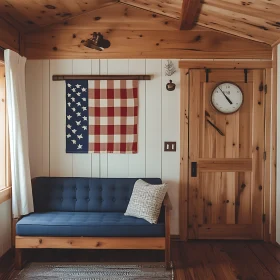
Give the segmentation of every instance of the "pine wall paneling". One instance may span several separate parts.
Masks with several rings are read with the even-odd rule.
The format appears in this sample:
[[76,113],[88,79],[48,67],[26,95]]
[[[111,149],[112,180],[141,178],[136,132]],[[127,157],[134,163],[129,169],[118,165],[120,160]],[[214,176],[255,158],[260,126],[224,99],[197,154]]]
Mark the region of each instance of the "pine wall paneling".
[[[27,103],[31,171],[32,177],[39,176],[61,176],[102,177],[160,177],[169,184],[169,193],[174,207],[171,215],[171,234],[179,234],[178,218],[179,167],[179,93],[180,89],[179,70],[170,78],[177,84],[174,92],[169,92],[164,88],[170,77],[166,77],[164,66],[167,60],[155,59],[73,59],[75,60],[67,59],[63,60],[28,60],[26,69]],[[150,74],[154,77],[149,81],[139,81],[139,149],[137,154],[124,155],[120,154],[65,154],[65,85],[64,81],[55,82],[51,80],[53,74]],[[177,141],[177,152],[163,152],[163,141]],[[173,60],[175,66],[177,67],[179,61]]]

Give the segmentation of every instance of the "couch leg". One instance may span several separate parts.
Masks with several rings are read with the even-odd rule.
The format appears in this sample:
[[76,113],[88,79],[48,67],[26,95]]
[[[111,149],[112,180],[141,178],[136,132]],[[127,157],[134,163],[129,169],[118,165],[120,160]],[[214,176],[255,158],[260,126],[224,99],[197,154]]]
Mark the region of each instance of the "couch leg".
[[23,267],[23,249],[15,249],[15,269],[17,270],[21,270]]
[[170,252],[167,248],[165,251],[165,262],[166,270],[167,270],[171,269],[171,265]]

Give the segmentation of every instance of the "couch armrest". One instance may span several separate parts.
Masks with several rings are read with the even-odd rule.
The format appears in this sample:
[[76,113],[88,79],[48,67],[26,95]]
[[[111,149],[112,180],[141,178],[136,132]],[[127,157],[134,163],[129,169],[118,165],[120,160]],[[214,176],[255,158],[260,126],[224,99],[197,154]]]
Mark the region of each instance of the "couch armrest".
[[172,210],[172,206],[171,201],[169,197],[168,193],[166,193],[163,203],[164,207],[165,207],[169,210]]

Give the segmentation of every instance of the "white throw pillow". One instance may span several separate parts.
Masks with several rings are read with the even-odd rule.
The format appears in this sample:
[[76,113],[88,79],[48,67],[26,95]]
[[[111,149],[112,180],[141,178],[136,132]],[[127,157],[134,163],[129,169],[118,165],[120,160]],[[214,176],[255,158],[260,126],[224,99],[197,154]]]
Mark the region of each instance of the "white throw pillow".
[[167,185],[165,184],[153,185],[146,182],[140,179],[135,182],[135,183],[131,197],[126,211],[124,215],[127,216],[131,216],[144,219],[153,224],[157,223],[161,208],[165,195],[167,191]]

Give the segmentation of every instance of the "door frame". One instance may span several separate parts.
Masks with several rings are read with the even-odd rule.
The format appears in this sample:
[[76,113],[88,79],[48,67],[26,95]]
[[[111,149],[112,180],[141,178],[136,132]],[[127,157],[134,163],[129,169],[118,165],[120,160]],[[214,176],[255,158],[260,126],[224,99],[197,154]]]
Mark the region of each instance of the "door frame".
[[179,61],[181,90],[180,91],[180,177],[179,200],[179,228],[180,239],[184,241],[188,240],[188,200],[189,174],[188,170],[189,166],[189,118],[189,71],[193,69],[223,69],[227,70],[238,69],[262,69],[266,71],[266,83],[267,87],[266,96],[265,112],[271,112],[271,114],[265,114],[265,143],[266,159],[264,163],[265,174],[270,174],[270,176],[265,176],[264,187],[264,210],[265,214],[264,229],[264,241],[276,243],[276,143],[277,115],[276,107],[277,105],[277,51],[275,47],[273,50],[273,60],[263,61],[237,61],[221,60],[211,61],[193,60],[187,61],[185,60]]

